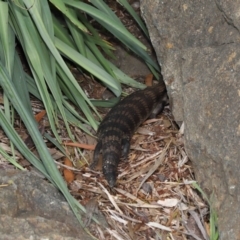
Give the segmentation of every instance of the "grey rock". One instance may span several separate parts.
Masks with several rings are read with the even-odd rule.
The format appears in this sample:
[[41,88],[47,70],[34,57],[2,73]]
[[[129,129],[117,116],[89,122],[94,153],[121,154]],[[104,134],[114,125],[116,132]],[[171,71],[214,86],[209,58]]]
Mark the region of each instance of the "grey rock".
[[[115,65],[122,71],[127,75],[128,75],[133,78],[145,77],[146,75],[150,73],[150,71],[144,62],[140,60],[137,56],[132,53],[128,51],[123,47],[119,45],[114,47],[116,49],[114,53],[116,59],[111,59],[111,62]],[[143,44],[148,45],[145,40]]]
[[184,121],[185,127],[185,144],[187,152],[194,165],[197,180],[208,194],[214,193],[215,198],[213,204],[217,211],[219,219],[220,239],[240,239],[240,187],[238,183],[240,178],[240,86],[240,33],[240,1],[206,0],[200,1],[184,0],[180,1],[172,0],[141,0],[141,10],[148,27],[151,39],[161,66],[163,77],[168,89],[171,107],[176,121],[180,124]]
[[55,187],[36,175],[26,171],[6,170],[0,170],[0,233],[0,239],[8,240],[23,239],[30,239],[34,240],[43,239],[60,239],[64,240],[85,239],[91,239],[83,229],[73,214],[64,198]]

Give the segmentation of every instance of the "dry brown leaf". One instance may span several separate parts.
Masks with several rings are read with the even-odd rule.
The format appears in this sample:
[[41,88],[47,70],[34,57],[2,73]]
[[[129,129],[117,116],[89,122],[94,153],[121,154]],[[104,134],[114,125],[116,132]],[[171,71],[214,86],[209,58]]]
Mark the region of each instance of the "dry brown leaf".
[[95,149],[95,145],[83,144],[84,143],[69,142],[63,142],[63,145],[68,146],[77,147],[89,150],[93,150]]
[[177,206],[177,205],[179,201],[178,199],[174,198],[167,198],[169,199],[159,200],[156,202],[162,206],[167,207],[173,207]]
[[145,84],[148,86],[152,86],[153,84],[153,74],[148,74],[145,78]]
[[[74,174],[72,170],[64,168],[63,172],[64,178],[65,179],[67,183],[71,183],[74,179]],[[64,159],[64,164],[69,167],[73,167],[73,165],[71,161],[67,158]]]
[[42,110],[42,111],[35,115],[35,120],[38,122],[40,122],[45,115],[46,115],[46,111],[44,110]]

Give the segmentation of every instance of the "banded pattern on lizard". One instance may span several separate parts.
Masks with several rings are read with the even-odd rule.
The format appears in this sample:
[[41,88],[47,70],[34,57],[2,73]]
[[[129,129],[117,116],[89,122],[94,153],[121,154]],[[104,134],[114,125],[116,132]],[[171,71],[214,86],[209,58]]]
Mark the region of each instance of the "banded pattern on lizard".
[[135,92],[126,97],[110,110],[99,126],[97,134],[98,138],[98,142],[94,151],[93,162],[90,167],[90,168],[94,169],[98,163],[100,153],[102,150],[103,162],[103,168],[102,166],[103,173],[110,187],[114,187],[116,183],[117,173],[117,167],[121,157],[127,158],[130,147],[130,141],[132,136],[139,126],[148,118],[153,118],[162,111],[167,100],[166,88],[163,82],[158,84]]

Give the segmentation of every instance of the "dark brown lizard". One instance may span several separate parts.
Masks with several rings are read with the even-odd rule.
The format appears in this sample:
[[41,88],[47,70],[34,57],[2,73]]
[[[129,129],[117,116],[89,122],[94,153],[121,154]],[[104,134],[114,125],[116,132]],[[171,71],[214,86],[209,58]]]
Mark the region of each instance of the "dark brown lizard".
[[166,89],[164,83],[162,82],[158,84],[135,92],[126,97],[110,110],[99,126],[97,134],[98,138],[98,142],[94,151],[93,162],[90,167],[90,168],[94,169],[98,163],[100,153],[102,150],[103,162],[103,168],[102,166],[103,173],[110,187],[114,187],[116,183],[117,173],[117,167],[121,157],[127,158],[130,147],[130,141],[132,136],[139,126],[148,118],[152,118],[162,111],[167,99]]

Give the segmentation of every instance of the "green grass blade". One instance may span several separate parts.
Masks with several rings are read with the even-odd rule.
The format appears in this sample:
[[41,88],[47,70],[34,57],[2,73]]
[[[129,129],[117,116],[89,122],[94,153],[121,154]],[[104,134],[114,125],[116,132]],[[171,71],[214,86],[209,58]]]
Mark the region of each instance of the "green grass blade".
[[[15,36],[13,31],[9,25],[9,9],[8,4],[4,2],[0,2],[0,50],[1,54],[0,59],[4,64],[9,74],[12,75],[13,68],[14,64],[15,46]],[[4,93],[3,95],[3,99],[5,115],[9,121],[9,122],[13,122],[14,116],[14,112],[12,107],[8,99]],[[15,150],[13,145],[11,141],[10,143],[11,151],[14,159],[15,156]]]
[[50,95],[45,81],[44,74],[45,72],[42,64],[46,64],[44,59],[42,59],[43,53],[47,51],[43,47],[42,41],[39,37],[33,24],[31,19],[25,10],[20,9],[13,3],[11,3],[10,6],[12,14],[11,21],[14,29],[17,34],[28,61],[30,68],[37,85],[47,113],[51,128],[56,138],[60,141],[56,128],[55,123],[57,120],[53,107],[50,100]]
[[73,211],[76,216],[82,225],[81,218],[78,212],[79,208],[84,210],[84,207],[80,205],[76,206],[76,204],[73,198],[69,192],[66,185],[55,164],[49,152],[39,131],[37,127],[36,123],[29,115],[21,101],[16,90],[11,82],[6,70],[0,61],[0,84],[16,110],[24,123],[36,147],[47,173],[51,176],[52,181],[56,184],[67,200]]
[[[25,0],[23,0],[26,5],[27,8],[29,8],[29,12],[41,36],[49,50],[52,54],[56,60],[56,61],[69,80],[69,86],[70,84],[75,88],[76,88],[78,92],[88,104],[94,111],[97,115],[98,114],[95,108],[85,94],[78,84],[70,71],[63,60],[56,48],[53,42],[49,36],[46,30],[39,14],[37,10],[34,6],[34,4],[32,7],[31,1]],[[86,107],[82,110],[89,121],[94,123],[94,119],[92,114],[90,110],[85,110],[89,107],[86,105]],[[96,125],[93,125],[94,128],[96,128]]]
[[[97,128],[97,122],[94,117],[93,119],[92,113],[84,100],[85,100],[79,93],[78,89],[79,87],[80,88],[76,81],[73,85],[72,82],[67,81],[69,80],[65,74],[65,73],[61,67],[57,65],[57,72],[61,79],[61,83],[60,83],[62,91],[63,91],[66,96],[70,99],[72,98],[75,101],[73,101],[83,112],[87,119],[89,123],[93,128],[95,131]],[[76,85],[75,87],[76,84],[78,87],[77,89]],[[93,106],[92,104],[91,102],[91,106]],[[97,115],[98,116],[99,116],[98,112]],[[90,100],[87,101],[90,102]]]
[[89,37],[88,40],[87,39],[86,44],[89,48],[93,54],[99,62],[101,65],[105,70],[106,71],[114,78],[116,78],[116,77],[110,66],[110,65],[103,55],[102,54],[94,42],[93,43]]
[[1,58],[4,63],[4,64],[8,70],[8,71],[11,75],[14,59],[14,53],[15,41],[15,37],[13,32],[11,28],[9,28],[8,20],[9,16],[9,12],[8,3],[4,2],[0,2],[0,41],[2,45],[3,57],[1,57]]
[[95,106],[100,107],[104,107],[109,108],[114,106],[120,101],[120,97],[116,98],[112,98],[108,100],[91,100],[94,105]]
[[61,39],[56,38],[55,40],[55,44],[56,46],[62,54],[70,59],[86,70],[99,79],[103,82],[114,92],[117,97],[121,94],[121,85],[107,73],[101,68],[90,61],[82,55],[77,52],[77,51],[70,47],[60,40]]
[[27,147],[13,127],[10,123],[1,109],[0,110],[0,124],[5,133],[8,137],[13,143],[22,155],[34,166],[41,172],[51,181],[51,179],[47,172],[42,163]]
[[[88,31],[86,27],[78,21],[78,19],[74,17],[70,12],[69,14],[69,10],[65,5],[63,1],[55,0],[50,0],[51,3],[68,18],[69,18],[70,21],[74,24],[82,31],[87,33]],[[33,1],[27,1],[25,0],[25,4],[28,6],[31,6],[33,3]]]
[[15,56],[14,67],[13,69],[12,80],[15,87],[15,88],[19,90],[18,92],[21,99],[26,109],[31,116],[34,117],[33,115],[30,98],[27,86],[27,84],[24,71],[19,57],[16,51]]
[[[145,85],[138,82],[128,76],[119,69],[113,64],[107,60],[105,59],[109,67],[113,72],[114,75],[118,81],[127,85],[138,88],[142,89],[146,87]],[[66,29],[61,26],[57,19],[55,19],[54,22],[54,27],[57,31],[56,32],[56,37],[67,45],[75,50],[76,50],[75,44],[73,43],[72,39]],[[94,55],[88,48],[89,47],[85,46],[86,52],[86,57],[92,62],[100,67],[103,67]],[[83,23],[87,24],[85,19]],[[82,19],[83,19],[82,15],[81,18]],[[105,84],[104,81],[103,84]],[[88,27],[90,30],[89,26]]]
[[108,16],[108,20],[112,21],[120,25],[121,26],[123,26],[122,22],[120,20],[115,14],[108,6],[104,1],[95,0],[91,0],[91,4],[92,4],[97,8]]
[[[113,78],[115,77],[113,72],[109,65],[96,45],[98,44],[99,46],[102,45],[103,47],[103,40],[99,38],[99,36],[94,33],[95,34],[94,36],[88,35],[89,34],[79,32],[75,25],[73,25],[70,21],[66,20],[68,27],[71,33],[76,46],[81,54],[85,57],[87,57],[87,53],[86,52],[87,50],[86,45],[90,49],[101,65]],[[70,9],[69,10],[76,16],[76,14],[74,10]],[[105,43],[104,47],[106,45]]]
[[66,28],[64,28],[60,21],[53,15],[52,18],[53,16],[53,20],[55,36],[60,39],[66,44],[72,47],[72,48],[76,48],[75,44],[74,43],[72,38]]
[[131,15],[137,23],[144,33],[147,38],[150,39],[148,32],[148,31],[145,25],[139,16],[134,10],[127,0],[117,0]]
[[0,155],[12,164],[17,168],[24,171],[25,169],[17,162],[15,158],[8,155],[0,145]]
[[79,13],[78,16],[79,20],[88,28],[91,33],[91,35],[87,34],[84,36],[91,37],[91,41],[95,43],[97,45],[101,47],[102,49],[109,57],[114,58],[116,58],[115,57],[112,52],[112,50],[115,50],[111,43],[108,42],[101,38],[99,33],[97,31],[91,24],[87,19],[85,15]]
[[130,33],[129,33],[125,27],[120,21],[119,19],[117,20],[110,15],[91,6],[82,2],[77,2],[70,0],[64,0],[64,1],[66,4],[81,10],[87,13],[97,20],[104,24],[105,28],[110,31],[112,31],[113,28],[114,30],[114,32],[118,33],[127,38],[131,40],[128,40],[134,42],[135,45],[142,49],[146,50],[146,47]]
[[[65,18],[68,28],[71,33],[73,39],[79,51],[82,55],[86,57],[86,53],[85,44],[83,36],[84,33],[79,31],[79,30],[71,21],[66,18]],[[74,9],[70,8],[69,7],[69,11],[76,19],[77,17],[77,15]]]
[[207,202],[209,206],[210,210],[210,240],[217,240],[219,238],[219,234],[217,226],[217,216],[215,211],[212,206],[213,199],[213,195],[212,194],[210,201],[207,196],[197,183],[192,183],[193,187],[197,189],[201,194],[203,197]]
[[153,66],[157,71],[161,71],[158,65],[152,60],[146,51],[146,47],[138,40],[126,29],[124,25],[119,23],[119,21],[114,21],[114,18],[112,18],[112,15],[106,14],[106,13],[95,8],[87,4],[70,0],[65,0],[65,4],[72,6],[85,12],[91,16],[96,20],[121,41],[134,52],[142,58],[146,62]]
[[[67,101],[63,99],[63,102],[65,114],[68,122],[73,125],[78,127],[88,134],[92,135],[89,131],[81,122],[85,123],[89,125],[89,122],[86,121],[86,119],[82,118],[77,112],[72,105],[67,102]],[[41,101],[42,101],[41,97],[38,91],[38,89],[35,83],[35,82],[29,75],[25,74],[25,76],[27,80],[27,87],[29,92],[34,96]],[[52,103],[55,109],[55,102],[52,97],[51,99]],[[58,148],[59,145],[53,144]]]

